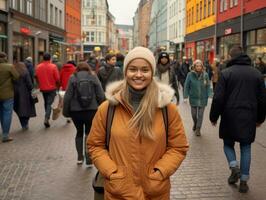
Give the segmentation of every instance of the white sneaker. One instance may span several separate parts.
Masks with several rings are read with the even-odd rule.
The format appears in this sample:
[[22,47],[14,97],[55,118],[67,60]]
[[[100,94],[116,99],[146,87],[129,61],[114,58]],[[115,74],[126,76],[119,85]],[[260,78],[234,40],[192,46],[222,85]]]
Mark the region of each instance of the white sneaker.
[[77,165],[79,165],[83,164],[83,160],[78,160],[77,163]]

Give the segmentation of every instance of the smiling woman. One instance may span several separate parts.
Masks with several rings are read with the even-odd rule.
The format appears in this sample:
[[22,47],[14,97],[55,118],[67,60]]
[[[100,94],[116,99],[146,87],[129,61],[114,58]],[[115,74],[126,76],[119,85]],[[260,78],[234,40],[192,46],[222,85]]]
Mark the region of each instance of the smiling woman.
[[[127,54],[124,61],[124,80],[113,83],[107,87],[106,94],[107,101],[101,104],[94,118],[88,140],[87,141],[87,146],[93,162],[105,179],[104,184],[104,191],[105,199],[148,199],[152,200],[159,199],[170,200],[170,177],[177,169],[185,158],[188,146],[181,118],[178,112],[176,105],[171,102],[174,92],[170,86],[158,83],[153,77],[155,70],[156,63],[153,54],[149,49],[142,47],[136,47]],[[106,146],[106,125],[108,121],[108,111],[111,107],[115,108],[111,127],[109,132],[108,149]],[[166,121],[164,118],[163,110],[166,110]]]

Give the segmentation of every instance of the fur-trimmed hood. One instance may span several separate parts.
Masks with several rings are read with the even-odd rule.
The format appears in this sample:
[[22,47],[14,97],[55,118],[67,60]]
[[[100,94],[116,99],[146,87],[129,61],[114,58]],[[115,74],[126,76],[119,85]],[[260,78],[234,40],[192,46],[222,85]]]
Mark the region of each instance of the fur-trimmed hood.
[[[169,86],[165,84],[159,82],[155,80],[154,80],[158,86],[159,90],[158,95],[158,107],[161,108],[169,104],[172,100],[175,93],[173,89]],[[120,92],[116,92],[116,93],[114,92],[118,90],[116,89],[121,86],[122,83],[123,85],[123,81],[117,81],[108,85],[105,92],[106,98],[110,103],[110,104],[117,105],[119,104],[120,100]]]

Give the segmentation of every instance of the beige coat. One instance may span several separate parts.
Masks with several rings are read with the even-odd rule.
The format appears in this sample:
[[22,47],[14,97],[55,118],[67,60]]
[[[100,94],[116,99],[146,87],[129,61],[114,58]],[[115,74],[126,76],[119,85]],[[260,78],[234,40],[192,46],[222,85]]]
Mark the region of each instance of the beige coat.
[[[166,146],[166,135],[162,112],[159,107],[154,117],[154,126],[153,128],[155,137],[154,141],[146,138],[141,138],[137,136],[135,130],[130,130],[127,126],[128,122],[133,115],[133,111],[125,103],[119,94],[113,94],[114,89],[120,84],[116,82],[107,89],[107,97],[108,101],[104,102],[99,108],[94,118],[90,133],[87,142],[88,149],[94,164],[105,177],[105,200],[166,200],[170,199],[170,181],[169,177],[178,169],[185,157],[188,150],[188,143],[185,134],[183,124],[175,104],[170,103],[175,92],[168,86],[159,84],[160,91],[158,97],[160,107],[167,106],[169,121],[168,146]],[[105,149],[105,136],[106,116],[109,103],[117,104],[112,125],[109,152]],[[155,168],[160,170],[155,172]]]

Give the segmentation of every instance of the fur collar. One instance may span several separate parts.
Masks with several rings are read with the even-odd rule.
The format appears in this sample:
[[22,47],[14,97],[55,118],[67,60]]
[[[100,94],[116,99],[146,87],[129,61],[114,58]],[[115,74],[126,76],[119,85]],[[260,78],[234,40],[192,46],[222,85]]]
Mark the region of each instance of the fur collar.
[[[169,104],[173,98],[175,93],[173,89],[169,86],[165,84],[156,81],[156,85],[157,84],[159,88],[158,99],[158,107],[161,108]],[[116,93],[113,92],[116,90],[122,83],[123,85],[123,81],[117,81],[108,85],[105,92],[106,98],[110,103],[110,104],[117,105],[119,104],[120,100],[120,92]]]

